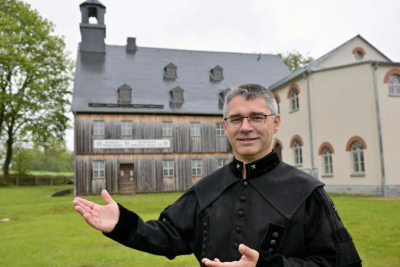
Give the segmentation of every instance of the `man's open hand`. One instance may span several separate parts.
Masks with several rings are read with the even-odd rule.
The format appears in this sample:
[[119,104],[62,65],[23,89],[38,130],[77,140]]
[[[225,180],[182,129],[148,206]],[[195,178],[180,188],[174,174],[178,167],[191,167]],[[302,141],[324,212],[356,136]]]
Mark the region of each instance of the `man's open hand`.
[[75,205],[75,209],[83,216],[87,223],[96,229],[106,233],[110,233],[115,227],[118,222],[119,218],[119,209],[117,203],[114,201],[106,190],[102,190],[101,195],[108,205],[99,205],[87,200],[78,197],[73,200],[73,204]]
[[251,249],[245,245],[241,244],[238,249],[241,254],[243,255],[239,261],[227,262],[220,262],[220,260],[216,258],[214,261],[210,260],[206,258],[202,259],[202,262],[208,266],[213,267],[255,267],[257,264],[259,256],[259,253],[255,250]]

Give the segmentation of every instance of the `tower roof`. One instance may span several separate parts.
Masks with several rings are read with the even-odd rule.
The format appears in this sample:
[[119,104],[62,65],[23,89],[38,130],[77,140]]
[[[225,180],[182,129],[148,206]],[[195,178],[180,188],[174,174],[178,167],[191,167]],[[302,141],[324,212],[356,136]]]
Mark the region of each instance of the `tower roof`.
[[100,7],[106,8],[100,1],[96,0],[88,0],[80,4],[80,6],[91,5],[102,6]]

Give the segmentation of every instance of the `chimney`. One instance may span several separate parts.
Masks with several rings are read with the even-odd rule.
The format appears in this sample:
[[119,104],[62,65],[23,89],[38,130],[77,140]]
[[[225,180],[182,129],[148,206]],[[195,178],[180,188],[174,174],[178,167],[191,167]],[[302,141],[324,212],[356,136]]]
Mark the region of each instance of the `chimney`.
[[136,42],[136,38],[130,37],[128,37],[127,40],[126,50],[129,52],[135,52],[137,49]]

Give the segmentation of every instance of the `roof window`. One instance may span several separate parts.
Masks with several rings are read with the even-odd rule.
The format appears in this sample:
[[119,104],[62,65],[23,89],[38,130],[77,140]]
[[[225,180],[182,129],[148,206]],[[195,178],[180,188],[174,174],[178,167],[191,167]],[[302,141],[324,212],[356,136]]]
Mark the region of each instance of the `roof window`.
[[124,84],[118,88],[118,103],[123,104],[130,104],[132,101],[132,89],[129,85],[125,84]]
[[226,89],[225,89],[221,91],[220,90],[219,97],[219,108],[222,109],[225,101],[226,96],[230,91],[230,89],[228,88]]
[[216,66],[212,69],[210,71],[210,79],[213,81],[220,81],[224,79],[223,74],[223,69],[219,66],[218,65]]
[[174,88],[170,91],[170,106],[173,108],[180,108],[184,102],[184,90],[180,87],[178,86]]
[[177,78],[177,66],[176,66],[172,63],[168,64],[164,69],[164,78],[167,79],[171,79],[173,80]]

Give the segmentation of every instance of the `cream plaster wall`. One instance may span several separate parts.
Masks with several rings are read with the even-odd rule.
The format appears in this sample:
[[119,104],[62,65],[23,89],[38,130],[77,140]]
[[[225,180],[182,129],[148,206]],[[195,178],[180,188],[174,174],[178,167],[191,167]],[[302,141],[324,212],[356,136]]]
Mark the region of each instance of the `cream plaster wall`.
[[[324,183],[334,185],[379,185],[381,182],[379,168],[379,156],[377,128],[376,118],[372,69],[370,63],[351,67],[333,70],[314,73],[310,76],[311,103],[313,130],[315,163],[318,168],[319,177]],[[365,168],[365,177],[350,177],[353,172],[352,167],[351,153],[346,151],[347,142],[354,136],[360,136],[366,143],[367,149],[364,150]],[[322,143],[328,142],[333,146],[334,152],[332,156],[333,164],[333,178],[323,178],[324,171],[323,167],[322,156],[318,156],[318,151]]]
[[400,70],[400,63],[399,66],[379,66],[377,72],[377,78],[379,91],[379,95],[381,115],[381,121],[383,140],[384,162],[386,181],[387,185],[400,185],[400,159],[399,155],[400,149],[400,97],[389,96],[388,85],[384,83],[384,76],[392,69],[396,69]]
[[[304,78],[299,78],[291,83],[276,89],[272,92],[279,95],[281,100],[280,107],[281,125],[279,130],[274,137],[282,142],[283,147],[282,154],[282,160],[287,163],[294,166],[294,155],[293,150],[290,146],[290,141],[294,135],[300,135],[303,141],[302,153],[303,157],[303,162],[302,166],[295,166],[301,169],[311,169],[310,146],[308,124],[307,95],[307,90]],[[296,84],[300,87],[299,100],[299,110],[294,112],[290,112],[290,107],[291,103],[287,96],[291,84]]]
[[[319,67],[333,67],[347,64],[356,63],[369,60],[384,61],[388,60],[384,57],[368,44],[361,39],[362,38],[357,37],[346,45],[342,49],[332,56],[320,64]],[[361,61],[357,60],[352,52],[355,47],[359,47],[363,48],[366,53]]]

